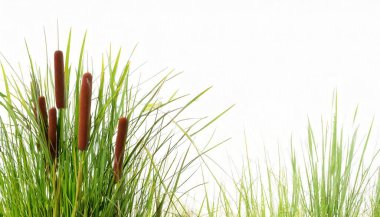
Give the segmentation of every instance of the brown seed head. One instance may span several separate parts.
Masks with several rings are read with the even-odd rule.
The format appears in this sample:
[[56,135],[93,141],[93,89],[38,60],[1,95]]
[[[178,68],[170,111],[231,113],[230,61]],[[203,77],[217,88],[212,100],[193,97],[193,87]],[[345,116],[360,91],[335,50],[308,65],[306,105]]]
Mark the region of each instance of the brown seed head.
[[122,116],[119,120],[118,125],[118,129],[116,138],[115,149],[114,168],[114,172],[115,180],[117,183],[121,177],[122,169],[124,154],[126,140],[127,136],[128,126],[128,119]]
[[43,123],[46,128],[47,124],[47,112],[46,101],[44,96],[40,96],[38,99],[39,111],[41,116],[40,116]]
[[[41,96],[38,99],[38,105],[37,120],[40,126],[41,131],[42,129],[41,135],[43,135],[47,142],[48,137],[47,126],[47,111],[45,97]],[[38,150],[40,147],[39,142],[37,145]]]
[[57,157],[58,152],[57,141],[57,113],[56,108],[52,107],[54,108],[49,109],[49,117],[48,130],[49,148],[51,156],[53,160]]
[[79,110],[79,118],[78,139],[78,146],[79,150],[83,151],[86,150],[88,142],[90,130],[90,118],[91,104],[92,82],[92,77],[91,73],[88,72],[83,75],[81,89],[80,88]]
[[57,50],[54,54],[54,59],[55,79],[55,91],[56,107],[59,109],[65,108],[65,93],[64,89],[65,85],[64,70],[64,61],[63,52],[59,50]]

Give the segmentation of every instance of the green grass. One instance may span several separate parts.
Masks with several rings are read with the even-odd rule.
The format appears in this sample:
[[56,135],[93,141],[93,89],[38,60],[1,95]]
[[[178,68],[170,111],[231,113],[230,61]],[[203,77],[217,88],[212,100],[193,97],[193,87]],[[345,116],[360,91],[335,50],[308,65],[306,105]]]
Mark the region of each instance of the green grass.
[[[309,121],[307,132],[307,142],[304,146],[304,151],[294,149],[292,140],[289,145],[291,148],[290,157],[279,155],[279,166],[275,170],[269,159],[265,162],[259,162],[254,169],[248,155],[244,161],[245,166],[240,177],[233,179],[234,187],[231,191],[222,186],[216,204],[205,213],[210,216],[281,216],[285,217],[302,216],[318,217],[323,216],[380,216],[379,208],[380,204],[379,197],[380,193],[379,168],[379,149],[368,151],[372,125],[364,133],[364,138],[358,138],[359,128],[356,122],[357,108],[354,115],[353,120],[354,129],[352,133],[345,133],[343,128],[339,129],[337,97],[335,94],[333,117],[330,124],[322,124],[319,137]],[[216,202],[207,200],[208,204]],[[250,153],[247,148],[246,153]]]
[[[38,107],[38,96],[45,96],[48,108],[55,107],[53,66],[48,62],[43,68],[36,64],[26,43],[29,66],[26,70],[21,66],[16,69],[4,56],[1,61],[2,88],[0,92],[0,108],[6,112],[0,119],[0,216],[195,216],[312,216],[380,216],[379,148],[370,151],[372,124],[362,134],[356,119],[357,108],[352,119],[354,130],[351,132],[339,127],[337,95],[334,95],[333,117],[330,122],[323,122],[316,128],[309,120],[306,137],[307,141],[302,150],[294,148],[292,139],[289,145],[290,156],[278,155],[279,166],[275,167],[268,156],[265,162],[253,163],[248,155],[250,145],[246,144],[243,166],[231,180],[232,188],[226,186],[216,174],[208,153],[225,142],[211,143],[202,147],[198,146],[195,137],[206,130],[232,107],[209,119],[187,117],[184,113],[191,113],[191,108],[210,88],[204,90],[193,96],[180,94],[177,90],[165,98],[166,84],[173,81],[179,74],[171,71],[161,72],[143,81],[137,78],[129,57],[125,59],[120,49],[116,53],[110,48],[102,57],[97,70],[85,60],[86,33],[78,53],[72,52],[70,31],[65,49],[65,96],[68,107],[58,110],[58,129],[59,157],[55,160],[50,157],[45,125],[37,108],[37,118],[33,110]],[[85,152],[78,149],[79,100],[82,76],[87,71],[92,72],[93,80],[90,139],[88,148]],[[115,181],[113,167],[114,149],[119,117],[128,117],[129,121],[121,180]],[[189,209],[188,197],[197,188],[204,193],[196,197],[200,205],[193,210]],[[195,174],[204,178],[203,182],[189,186]],[[214,186],[218,189],[215,194],[210,191]],[[53,55],[46,51],[47,60]]]
[[[196,163],[200,153],[190,154],[193,146],[188,140],[208,127],[215,119],[207,122],[197,119],[186,119],[182,114],[204,94],[210,89],[206,89],[196,96],[180,95],[176,92],[166,99],[158,100],[167,83],[179,74],[172,72],[164,72],[146,81],[136,82],[131,71],[129,58],[123,64],[120,49],[114,58],[112,50],[107,51],[108,55],[102,58],[101,68],[97,70],[84,69],[84,57],[86,34],[83,39],[76,67],[72,65],[71,32],[70,32],[65,52],[65,95],[67,99],[67,108],[58,110],[59,159],[55,162],[50,158],[43,120],[35,117],[33,110],[36,106],[38,96],[45,96],[49,108],[55,106],[53,70],[50,64],[42,68],[35,64],[27,46],[30,65],[28,70],[16,71],[6,59],[0,64],[5,88],[0,94],[0,105],[7,113],[5,118],[0,119],[0,172],[0,216],[169,216],[188,212],[187,207],[181,202],[188,189],[183,189],[183,184],[195,170],[190,167]],[[79,92],[82,74],[88,70],[93,74],[93,83],[90,140],[88,150],[81,152],[78,147]],[[116,183],[113,176],[113,164],[115,136],[119,117],[129,117],[129,123],[123,168],[121,180]],[[26,71],[30,72],[31,84],[25,84]],[[150,86],[145,89],[147,81]]]

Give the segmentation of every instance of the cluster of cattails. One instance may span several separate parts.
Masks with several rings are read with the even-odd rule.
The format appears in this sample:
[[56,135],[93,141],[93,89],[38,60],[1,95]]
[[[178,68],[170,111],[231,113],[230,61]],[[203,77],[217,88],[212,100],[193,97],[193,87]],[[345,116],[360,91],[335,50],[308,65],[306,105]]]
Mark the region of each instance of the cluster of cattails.
[[[57,50],[54,54],[54,70],[55,92],[55,101],[56,107],[52,107],[47,111],[46,100],[44,96],[38,96],[38,110],[34,107],[34,112],[35,116],[43,130],[44,136],[49,146],[48,148],[50,155],[53,160],[57,159],[59,151],[58,131],[57,116],[57,109],[63,109],[66,107],[65,94],[65,81],[64,66],[63,51]],[[89,142],[91,123],[91,106],[92,84],[92,77],[91,73],[87,72],[83,74],[80,91],[79,102],[79,115],[78,138],[78,149],[81,151],[86,151]],[[115,146],[114,167],[113,165],[115,182],[118,182],[121,178],[124,154],[128,128],[128,119],[122,116],[119,120]]]
[[[83,75],[82,80],[79,99],[79,115],[78,138],[78,150],[85,151],[88,147],[90,131],[91,123],[90,124],[91,116],[91,105],[92,83],[92,74],[88,72]],[[127,118],[121,117],[119,120],[115,146],[114,167],[114,173],[115,181],[118,182],[121,176],[124,152],[127,134],[128,122]]]
[[[48,144],[48,148],[50,153],[50,157],[54,160],[58,157],[57,124],[57,110],[54,106],[47,111],[46,100],[44,96],[38,96],[38,112],[34,108],[34,114],[38,122],[43,130],[44,136]],[[63,51],[57,50],[54,55],[55,91],[55,95],[56,107],[59,109],[65,109],[65,95],[64,72],[64,68]]]

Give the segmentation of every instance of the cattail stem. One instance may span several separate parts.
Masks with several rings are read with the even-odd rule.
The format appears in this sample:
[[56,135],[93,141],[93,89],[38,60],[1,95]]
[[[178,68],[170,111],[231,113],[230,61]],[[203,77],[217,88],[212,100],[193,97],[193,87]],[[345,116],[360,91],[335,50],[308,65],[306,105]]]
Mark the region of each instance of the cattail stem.
[[[57,140],[56,153],[56,157],[54,163],[54,175],[58,169],[58,163],[59,147],[61,147],[60,141],[61,143],[62,139],[62,130],[60,129],[64,129],[63,126],[63,110],[59,109],[61,110],[58,110],[58,114],[57,133]],[[60,208],[60,193],[61,195],[60,181],[59,177],[58,177],[57,177],[55,182],[54,196],[55,198],[55,207],[53,211],[53,217],[57,217],[61,215]],[[60,174],[58,173],[57,173],[57,176]]]
[[[57,217],[60,216],[60,189],[61,191],[60,186],[60,181],[57,177],[57,179],[55,179],[54,186],[55,186],[54,193],[54,198],[55,196],[54,201],[55,201],[53,213],[53,217]],[[56,166],[57,159],[55,160],[55,164]]]
[[63,123],[64,118],[64,114],[63,110],[58,110],[58,115],[57,132],[57,158],[59,155],[59,151],[62,144],[63,138],[64,140],[63,136],[63,132],[62,129],[64,129],[64,125],[63,127],[64,121]]
[[77,177],[76,186],[75,203],[73,209],[72,215],[70,216],[74,217],[76,216],[76,212],[78,207],[78,204],[80,200],[80,194],[83,177],[83,166],[85,158],[85,152],[81,152],[81,158],[79,163],[79,167]]
[[59,50],[58,50],[54,53],[54,57],[55,81],[55,93],[56,107],[59,109],[65,108],[65,87],[64,68],[64,63],[63,52]]
[[114,167],[114,176],[116,183],[120,180],[122,172],[123,161],[125,146],[128,128],[128,119],[122,116],[119,120],[118,124],[118,128],[115,146],[115,150]]
[[89,138],[90,128],[90,118],[91,104],[92,82],[92,75],[88,72],[83,75],[81,89],[80,88],[79,110],[79,117],[78,138],[78,146],[79,150],[83,151],[87,149],[88,142]]
[[51,174],[53,182],[53,196],[54,202],[53,213],[53,217],[55,217],[59,216],[60,212],[60,206],[59,208],[60,198],[60,181],[56,171],[58,170],[58,160],[56,157],[54,160],[53,171]]

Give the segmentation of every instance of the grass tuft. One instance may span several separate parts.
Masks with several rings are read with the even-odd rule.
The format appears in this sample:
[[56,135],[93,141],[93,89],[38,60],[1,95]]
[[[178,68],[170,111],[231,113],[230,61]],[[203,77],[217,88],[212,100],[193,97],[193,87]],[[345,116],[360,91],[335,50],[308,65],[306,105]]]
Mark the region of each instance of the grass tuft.
[[103,58],[98,70],[92,69],[92,74],[88,73],[88,67],[84,57],[87,33],[83,38],[76,62],[72,59],[72,31],[68,36],[66,50],[45,55],[54,57],[54,71],[49,63],[42,69],[35,63],[26,41],[30,76],[26,76],[22,70],[17,70],[6,60],[7,65],[1,65],[5,89],[0,91],[0,106],[5,112],[5,117],[0,119],[0,216],[134,216],[159,216],[188,215],[189,210],[182,200],[189,191],[183,187],[187,179],[195,172],[193,168],[199,156],[190,153],[191,143],[181,130],[197,135],[203,130],[200,119],[188,119],[183,114],[190,105],[195,103],[204,92],[192,98],[187,95],[171,94],[169,98],[162,98],[161,94],[167,83],[178,75],[173,72],[160,72],[158,76],[141,81],[134,76],[129,58],[125,59],[120,49],[114,59],[111,48]]

